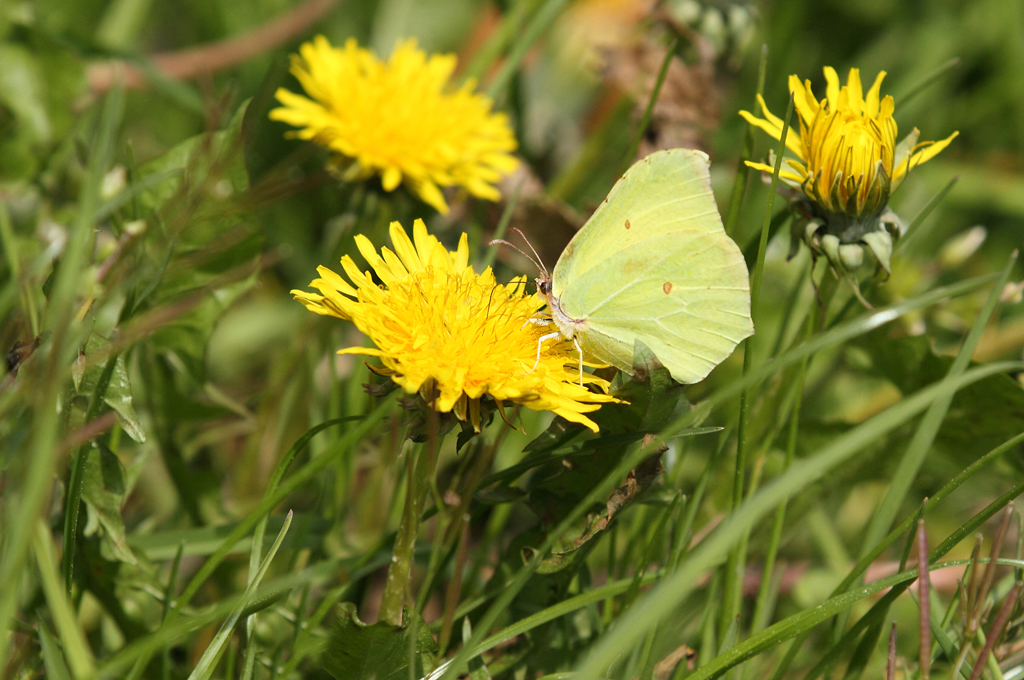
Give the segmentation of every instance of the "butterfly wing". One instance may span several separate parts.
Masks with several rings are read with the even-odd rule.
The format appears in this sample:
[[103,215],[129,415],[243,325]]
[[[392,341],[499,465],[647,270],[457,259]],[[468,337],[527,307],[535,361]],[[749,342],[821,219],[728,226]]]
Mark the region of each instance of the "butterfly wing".
[[561,311],[573,319],[587,319],[577,335],[584,350],[596,358],[631,373],[635,339],[648,346],[678,382],[691,383],[701,380],[733,351],[737,343],[753,333],[747,267],[738,246],[725,234],[709,183],[707,156],[694,150],[672,150],[654,154],[636,164],[614,187],[608,198],[576,237],[559,260],[553,279],[553,295],[558,297]]
[[586,324],[578,335],[584,351],[631,374],[635,339],[648,346],[677,382],[693,383],[701,380],[733,351],[737,343],[753,333],[747,270],[742,254],[734,242],[725,236],[690,230],[683,230],[654,236],[610,255],[602,265],[592,268],[567,288],[560,300],[562,311],[573,318],[586,318]]
[[555,266],[552,278],[553,293],[558,296],[570,282],[606,260],[609,255],[655,235],[686,229],[710,233],[725,233],[711,189],[708,156],[701,151],[686,149],[671,149],[652,154],[634,164],[613,187],[608,196],[566,247]]

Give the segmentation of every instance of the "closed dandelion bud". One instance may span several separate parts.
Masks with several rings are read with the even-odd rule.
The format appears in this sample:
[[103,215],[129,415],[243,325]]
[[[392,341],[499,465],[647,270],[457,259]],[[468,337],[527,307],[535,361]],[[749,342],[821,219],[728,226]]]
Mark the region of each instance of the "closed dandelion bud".
[[[801,191],[797,213],[804,216],[793,225],[794,243],[798,237],[817,254],[825,254],[834,267],[851,273],[862,267],[865,250],[870,253],[878,269],[890,273],[893,245],[900,232],[898,218],[888,208],[889,198],[911,170],[938,154],[957,136],[956,132],[940,142],[918,142],[919,132],[915,129],[897,144],[894,98],[879,94],[886,72],[880,72],[869,90],[864,94],[858,69],[850,69],[846,84],[841,86],[836,71],[828,66],[823,70],[827,83],[826,98],[818,100],[808,79],[802,83],[796,75],[790,75],[789,87],[797,114],[797,123],[787,136],[786,147],[796,158],[787,158],[779,180]],[[782,134],[783,121],[770,113],[763,99],[759,96],[763,119],[744,111],[739,112],[750,124],[760,128],[779,140]],[[747,161],[750,167],[769,173],[775,169],[769,165]]]

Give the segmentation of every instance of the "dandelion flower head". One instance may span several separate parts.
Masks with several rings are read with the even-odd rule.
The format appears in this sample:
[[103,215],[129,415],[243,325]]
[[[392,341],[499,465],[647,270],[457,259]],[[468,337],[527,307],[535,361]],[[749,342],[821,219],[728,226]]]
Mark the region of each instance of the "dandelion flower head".
[[488,97],[474,92],[475,82],[468,80],[458,88],[449,84],[456,65],[455,55],[426,55],[413,40],[399,41],[386,63],[350,38],[343,47],[333,47],[322,35],[300,46],[299,55],[293,55],[291,70],[306,92],[306,97],[281,88],[275,94],[282,106],[269,112],[271,118],[299,128],[293,135],[301,139],[313,140],[335,153],[347,166],[344,179],[361,179],[379,174],[384,189],[390,192],[404,182],[424,201],[443,213],[449,210],[441,188],[456,186],[481,199],[498,200],[501,196],[493,184],[516,167],[518,161],[510,154],[518,147],[506,114],[491,112],[492,102]]
[[[469,420],[477,430],[480,426],[480,400],[489,394],[500,411],[505,400],[536,410],[547,410],[597,431],[597,425],[585,415],[616,399],[607,393],[609,382],[584,372],[580,385],[577,353],[572,344],[559,338],[544,341],[537,363],[538,340],[549,331],[543,324],[530,323],[545,301],[525,292],[525,277],[509,284],[498,284],[489,267],[478,275],[468,263],[468,241],[464,233],[456,251],[450,252],[429,233],[421,220],[415,220],[412,241],[398,222],[391,222],[390,233],[395,251],[383,247],[379,254],[366,236],[356,235],[356,245],[384,286],[378,285],[370,271],[361,271],[348,255],[340,261],[349,282],[327,267],[318,267],[320,277],[310,283],[320,294],[294,290],[293,296],[313,312],[349,320],[375,344],[376,348],[352,347],[340,350],[338,354],[359,354],[378,357],[384,365],[373,370],[388,376],[408,393],[418,393],[439,412],[453,412],[461,420]],[[586,385],[594,385],[601,391],[592,393]]]
[[[916,128],[903,140],[896,144],[897,126],[893,116],[895,106],[892,96],[880,96],[881,85],[886,73],[880,72],[865,97],[858,69],[850,69],[846,85],[841,86],[836,70],[826,66],[824,72],[827,84],[826,98],[818,101],[808,80],[802,83],[796,74],[789,77],[789,89],[793,96],[799,125],[799,133],[790,128],[785,145],[798,159],[786,159],[787,168],[780,171],[780,178],[798,184],[805,195],[827,215],[844,215],[851,218],[874,218],[885,209],[890,193],[896,189],[910,170],[937,155],[958,135],[957,131],[942,141],[917,142],[919,133]],[[739,112],[749,123],[762,129],[777,140],[781,139],[783,121],[770,113],[761,95],[757,98],[765,118],[759,118],[746,111]],[[749,167],[773,173],[773,166],[748,161]]]

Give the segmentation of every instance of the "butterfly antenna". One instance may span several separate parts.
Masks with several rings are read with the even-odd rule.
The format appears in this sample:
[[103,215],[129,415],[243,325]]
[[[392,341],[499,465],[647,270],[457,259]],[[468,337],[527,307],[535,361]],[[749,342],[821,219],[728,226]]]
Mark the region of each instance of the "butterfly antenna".
[[494,239],[487,244],[491,246],[499,244],[508,246],[521,254],[533,263],[544,276],[548,276],[546,268],[544,266],[539,260],[508,241],[503,239]]
[[532,244],[523,232],[517,228],[513,227],[509,230],[513,231],[519,235],[529,247],[535,257],[535,262],[545,279],[549,279],[550,275],[543,263],[541,258]]

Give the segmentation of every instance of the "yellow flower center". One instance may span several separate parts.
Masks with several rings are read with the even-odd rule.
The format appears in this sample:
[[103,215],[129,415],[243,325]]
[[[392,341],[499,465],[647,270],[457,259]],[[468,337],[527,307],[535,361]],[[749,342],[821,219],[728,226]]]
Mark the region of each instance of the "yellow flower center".
[[[379,357],[384,366],[373,370],[388,376],[408,393],[418,393],[438,412],[454,411],[461,420],[468,418],[479,429],[480,399],[489,394],[500,408],[503,401],[518,403],[535,410],[547,410],[596,430],[598,426],[583,414],[617,400],[607,394],[608,382],[587,373],[581,375],[574,345],[559,338],[540,343],[540,337],[551,332],[550,324],[536,323],[535,314],[545,303],[536,295],[526,295],[524,279],[505,285],[498,284],[489,268],[478,275],[468,263],[468,241],[464,233],[457,250],[449,253],[416,219],[413,242],[397,222],[390,226],[395,250],[382,249],[379,255],[365,236],[356,236],[357,246],[384,285],[380,286],[369,272],[361,272],[349,256],[341,260],[351,284],[326,267],[317,268],[321,276],[311,283],[321,294],[292,291],[297,300],[316,313],[351,320],[377,348],[350,347],[339,352],[345,354],[361,354]],[[590,392],[588,384],[596,385],[602,392]]]
[[501,196],[493,184],[518,164],[511,154],[517,146],[506,115],[491,112],[492,100],[474,92],[474,81],[453,89],[449,84],[457,62],[454,55],[426,55],[413,40],[400,41],[386,63],[350,39],[343,48],[332,47],[322,35],[300,47],[300,56],[293,56],[291,71],[303,86],[308,98],[280,88],[275,95],[283,106],[272,110],[269,117],[300,128],[294,135],[323,145],[348,162],[345,179],[356,179],[379,174],[384,190],[391,191],[404,182],[426,202],[443,213],[448,209],[441,187],[459,186],[475,196],[494,201]]

